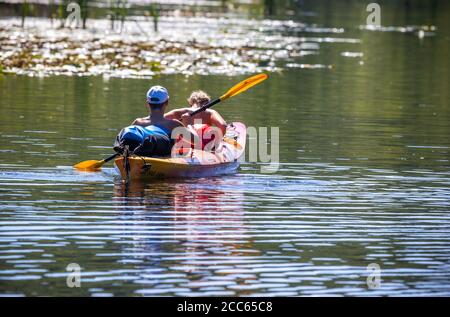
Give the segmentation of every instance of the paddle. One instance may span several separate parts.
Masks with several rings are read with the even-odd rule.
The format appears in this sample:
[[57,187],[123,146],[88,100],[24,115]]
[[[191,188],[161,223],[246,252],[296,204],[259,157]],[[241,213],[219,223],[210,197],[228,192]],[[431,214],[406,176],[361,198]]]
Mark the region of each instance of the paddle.
[[205,105],[189,114],[193,116],[213,106],[218,103],[227,99],[235,96],[258,84],[268,78],[268,76],[262,73],[248,78],[242,81],[235,85],[231,88],[224,94],[220,97],[216,99],[211,101]]
[[110,161],[119,155],[119,153],[116,153],[105,159],[100,161],[96,160],[87,160],[79,163],[73,166],[75,168],[79,170],[92,170],[92,171],[100,169],[104,164]]
[[[206,110],[207,109],[222,101],[235,96],[258,84],[268,78],[268,76],[262,73],[248,78],[242,81],[235,85],[231,88],[224,94],[220,97],[208,103],[190,114],[192,116]],[[74,165],[74,168],[81,170],[96,170],[100,169],[102,165],[113,159],[120,154],[116,153],[105,159],[100,161],[96,160],[90,160],[84,161]]]

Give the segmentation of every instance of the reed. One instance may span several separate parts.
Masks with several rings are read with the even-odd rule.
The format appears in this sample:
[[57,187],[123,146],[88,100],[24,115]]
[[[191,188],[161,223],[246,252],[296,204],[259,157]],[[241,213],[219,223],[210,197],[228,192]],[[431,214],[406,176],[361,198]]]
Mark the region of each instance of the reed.
[[81,10],[82,24],[82,28],[85,29],[86,29],[86,23],[89,12],[88,0],[79,0],[77,1],[80,6]]
[[109,13],[111,30],[115,30],[115,24],[116,20],[119,20],[121,24],[120,25],[120,32],[122,32],[123,27],[129,12],[129,8],[128,1],[126,0],[112,0],[114,1],[109,1]]
[[154,31],[157,32],[158,32],[158,27],[159,13],[159,9],[156,4],[151,4],[150,7],[150,15],[152,16],[153,20]]
[[21,16],[21,26],[23,29],[25,25],[25,21],[27,14],[28,16],[29,10],[29,4],[27,0],[25,0],[22,5]]

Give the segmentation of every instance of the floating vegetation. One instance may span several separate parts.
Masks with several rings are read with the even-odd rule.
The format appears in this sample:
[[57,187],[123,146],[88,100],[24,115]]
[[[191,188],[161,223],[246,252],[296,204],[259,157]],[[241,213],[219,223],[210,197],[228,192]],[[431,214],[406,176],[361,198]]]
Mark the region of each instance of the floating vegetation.
[[[349,39],[341,37],[317,37],[321,29],[312,31],[314,37],[285,36],[264,31],[272,27],[276,29],[285,26],[286,22],[265,20],[259,21],[251,21],[240,19],[228,19],[184,17],[164,17],[158,19],[158,28],[154,29],[154,24],[145,17],[129,21],[125,21],[116,26],[120,29],[111,29],[111,23],[107,20],[90,20],[88,29],[78,29],[62,28],[49,20],[41,18],[28,18],[25,28],[20,28],[20,19],[8,19],[0,20],[0,64],[4,73],[23,74],[33,76],[62,75],[102,75],[112,77],[151,77],[157,74],[170,74],[179,73],[187,75],[198,74],[202,75],[213,74],[233,75],[266,71],[277,71],[305,56],[318,54],[320,43],[359,43],[359,39]],[[322,31],[331,32],[327,29]]]

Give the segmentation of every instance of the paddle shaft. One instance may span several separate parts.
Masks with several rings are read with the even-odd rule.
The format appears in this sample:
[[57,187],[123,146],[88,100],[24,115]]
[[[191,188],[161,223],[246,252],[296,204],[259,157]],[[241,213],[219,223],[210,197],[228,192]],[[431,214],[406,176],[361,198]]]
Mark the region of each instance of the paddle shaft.
[[119,153],[116,153],[107,158],[102,161],[105,163],[110,161],[119,155]]
[[204,111],[209,108],[222,101],[220,100],[222,99],[218,98],[214,100],[207,103],[207,104],[196,110],[191,113],[190,114],[191,117],[203,111]]
[[223,95],[221,97],[216,99],[209,102],[205,105],[189,114],[191,117],[211,107],[220,102],[237,95],[258,84],[263,81],[269,77],[265,74],[259,74],[248,78],[242,81],[235,85],[231,88]]

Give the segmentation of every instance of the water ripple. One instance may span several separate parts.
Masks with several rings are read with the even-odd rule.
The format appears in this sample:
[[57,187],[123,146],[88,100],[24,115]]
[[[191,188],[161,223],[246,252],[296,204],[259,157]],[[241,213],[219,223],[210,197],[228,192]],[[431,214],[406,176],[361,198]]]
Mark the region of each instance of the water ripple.
[[[286,173],[267,178],[258,174],[246,173],[226,178],[130,184],[126,186],[114,178],[111,168],[99,174],[84,175],[63,167],[56,169],[32,169],[22,172],[2,170],[0,198],[2,207],[0,222],[0,278],[2,295],[14,294],[14,284],[23,281],[40,287],[42,294],[49,294],[44,285],[51,285],[58,289],[65,287],[66,265],[77,262],[82,268],[82,282],[91,286],[83,291],[94,296],[107,296],[118,294],[124,289],[137,295],[151,296],[160,295],[217,296],[230,295],[449,295],[450,218],[449,211],[448,172],[435,173],[425,170],[410,170],[401,173],[386,169],[364,169],[357,167],[307,163],[302,164],[281,164]],[[369,290],[366,285],[368,263],[378,263],[382,269],[382,288]],[[305,172],[296,177],[288,175],[300,168]],[[343,172],[356,176],[350,179],[338,176]],[[16,194],[8,188],[22,188]],[[14,194],[22,198],[14,201]]]

